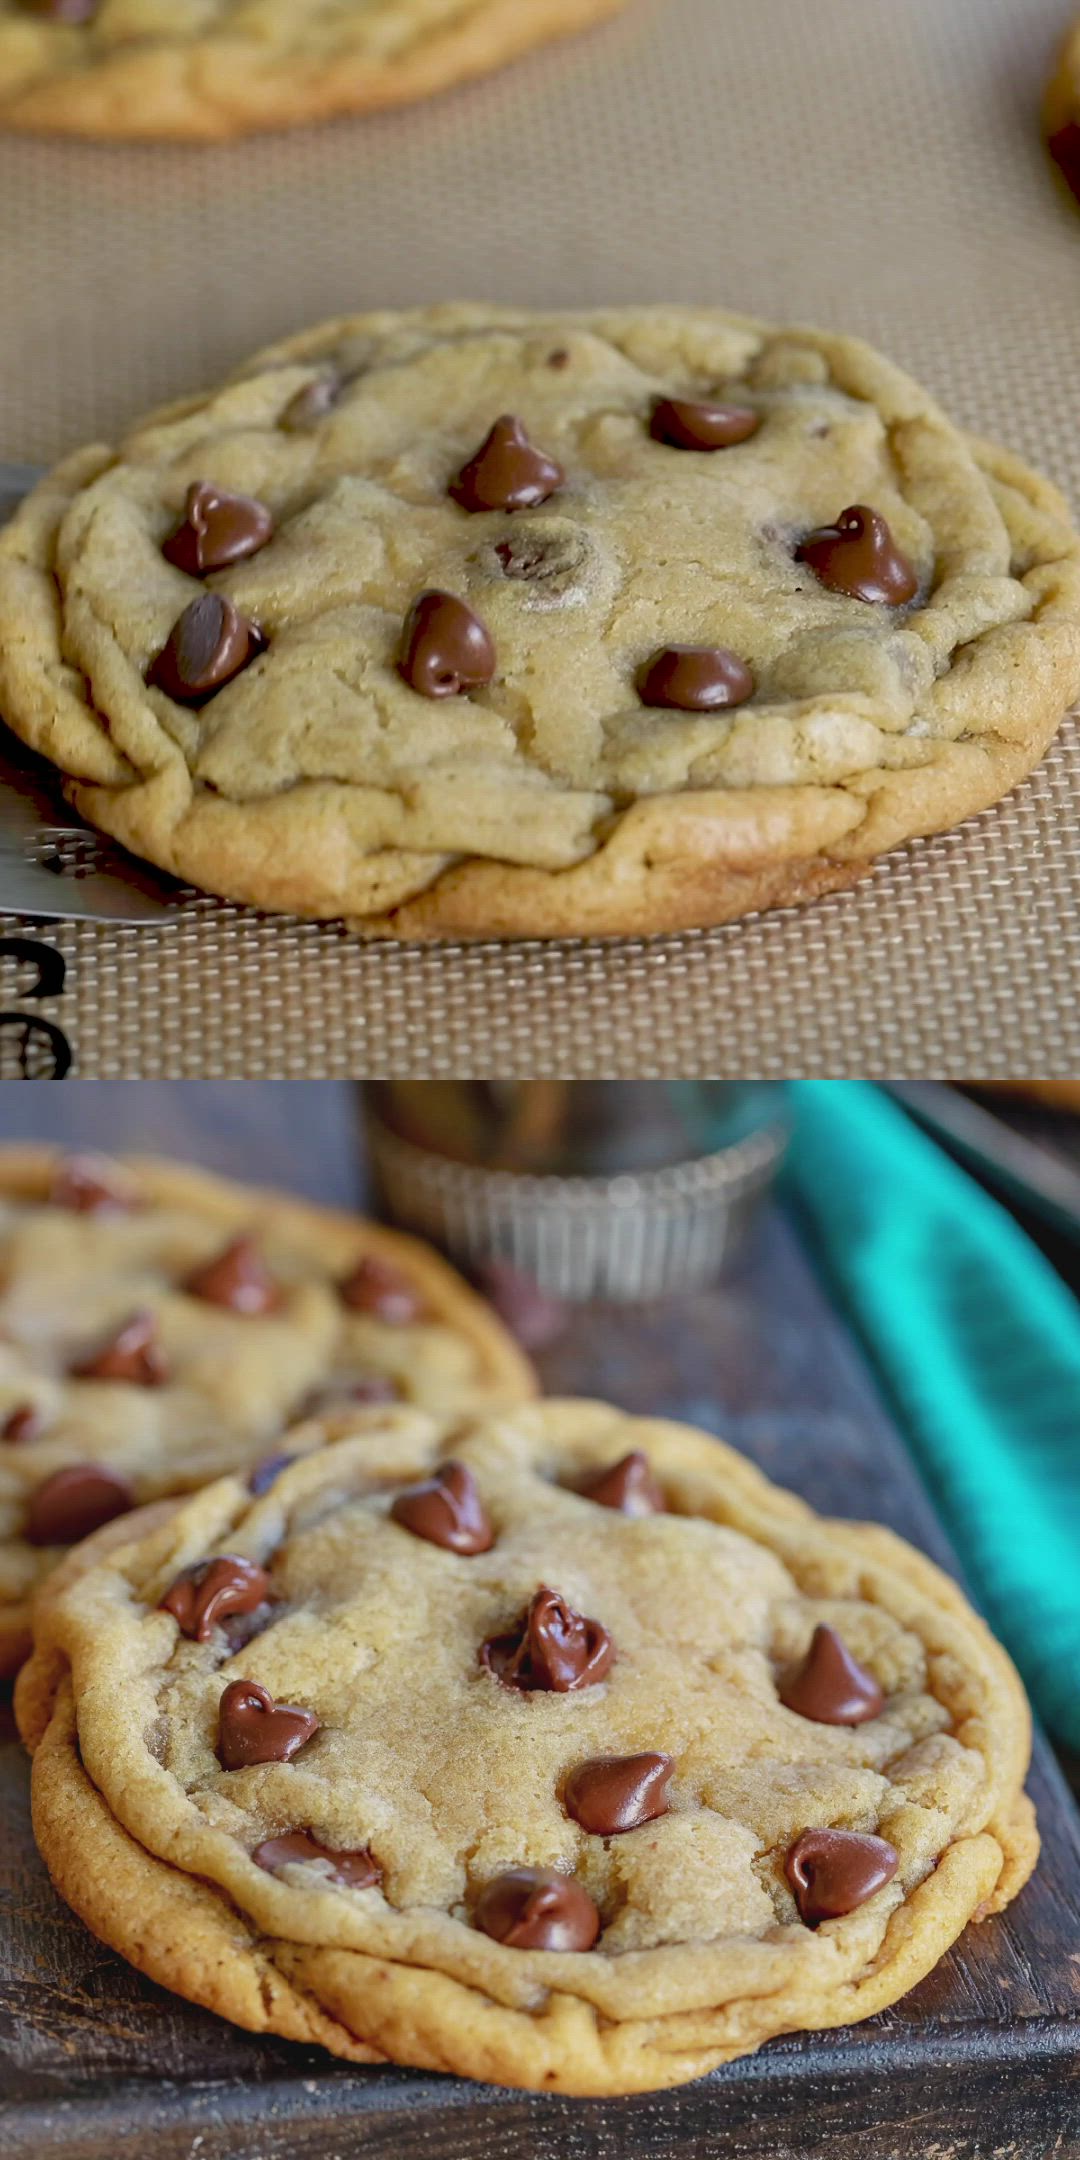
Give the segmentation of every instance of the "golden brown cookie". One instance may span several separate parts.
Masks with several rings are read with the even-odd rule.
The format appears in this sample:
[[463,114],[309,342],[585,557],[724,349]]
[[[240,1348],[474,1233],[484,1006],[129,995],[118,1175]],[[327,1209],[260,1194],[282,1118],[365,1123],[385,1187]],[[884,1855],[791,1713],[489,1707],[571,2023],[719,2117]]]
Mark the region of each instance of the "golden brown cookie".
[[850,884],[903,839],[943,829],[996,801],[1038,761],[1080,685],[1080,545],[1057,492],[1008,455],[959,431],[910,378],[852,339],[769,327],[717,312],[657,308],[573,317],[454,306],[332,322],[261,355],[223,388],[152,416],[118,445],[80,452],[35,491],[0,538],[0,707],[16,733],[60,768],[76,806],[133,850],[184,879],[237,900],[406,938],[644,934],[704,926]]
[[455,1433],[415,1411],[367,1412],[366,1430],[298,1460],[257,1500],[230,1477],[121,1542],[117,1524],[44,1588],[17,1709],[32,1748],[34,1828],[58,1889],[99,1935],[157,1980],[247,2026],[320,2041],[338,2054],[446,2070],[497,2083],[589,2096],[682,2083],[782,2032],[846,2024],[888,2006],[930,1970],[967,1924],[1006,1903],[1032,1870],[1039,1843],[1023,1788],[1030,1742],[1027,1705],[1011,1664],[950,1580],[884,1529],[822,1520],[721,1444],[688,1429],[574,1402],[524,1406]]
[[174,0],[0,0],[0,126],[95,137],[218,139],[410,102],[499,67],[546,40],[577,31],[614,12],[625,0],[198,0],[178,8]]
[[492,1312],[431,1249],[375,1225],[169,1163],[61,1157],[45,1149],[0,1149],[0,1670],[11,1670],[28,1648],[28,1598],[67,1545],[139,1504],[196,1488],[232,1469],[248,1471],[279,1449],[285,1428],[326,1404],[406,1401],[449,1418],[514,1401],[535,1387],[531,1368]]

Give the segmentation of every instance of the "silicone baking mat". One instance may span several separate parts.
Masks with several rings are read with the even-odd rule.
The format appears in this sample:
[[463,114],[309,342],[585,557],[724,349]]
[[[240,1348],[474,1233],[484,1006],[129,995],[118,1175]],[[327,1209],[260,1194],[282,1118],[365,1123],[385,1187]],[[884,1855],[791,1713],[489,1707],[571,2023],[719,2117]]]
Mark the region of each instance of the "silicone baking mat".
[[[212,379],[261,342],[340,309],[470,295],[543,306],[695,299],[864,333],[908,365],[972,428],[1002,437],[1079,497],[1080,213],[1055,183],[1038,136],[1038,100],[1055,45],[1080,0],[690,0],[634,0],[615,23],[425,107],[221,148],[98,147],[0,137],[0,458],[41,461],[114,429],[153,401]],[[171,927],[127,931],[84,925],[40,929],[67,962],[63,995],[27,1004],[17,956],[0,962],[3,1004],[63,1030],[77,1075],[690,1075],[1061,1076],[1080,1071],[1080,730],[1069,722],[1040,772],[1003,806],[947,837],[899,851],[857,892],[708,934],[624,944],[411,949],[361,945],[339,930],[270,921],[194,898]],[[0,1014],[0,1073],[49,1067],[48,1039]]]

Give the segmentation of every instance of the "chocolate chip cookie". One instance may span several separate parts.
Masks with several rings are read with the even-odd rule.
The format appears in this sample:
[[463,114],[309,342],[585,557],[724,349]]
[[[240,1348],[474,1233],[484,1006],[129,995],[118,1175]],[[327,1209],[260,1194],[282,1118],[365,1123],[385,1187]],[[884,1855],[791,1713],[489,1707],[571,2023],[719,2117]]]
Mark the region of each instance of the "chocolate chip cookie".
[[1068,34],[1061,49],[1055,71],[1047,90],[1044,109],[1045,130],[1051,153],[1071,191],[1080,199],[1080,20]]
[[454,307],[338,321],[263,354],[218,392],[160,412],[120,444],[77,454],[31,496],[0,540],[0,707],[14,730],[61,768],[76,806],[138,853],[199,886],[251,903],[407,938],[640,934],[705,926],[851,884],[886,850],[992,804],[1038,761],[1080,685],[1080,544],[1056,492],[1006,453],[963,435],[909,378],[860,343],[714,313],[665,309],[576,317]]
[[286,1427],[328,1406],[404,1401],[450,1417],[514,1401],[534,1388],[532,1370],[491,1311],[429,1248],[370,1224],[159,1161],[118,1162],[0,1149],[0,1671],[16,1665],[28,1646],[29,1596],[64,1548],[144,1502],[195,1489],[227,1471],[243,1468],[259,1490],[276,1473]]
[[94,137],[217,139],[408,102],[501,66],[542,41],[576,31],[614,12],[624,0],[204,0],[178,8],[171,0],[0,0],[0,125]]
[[320,2043],[359,2062],[386,2059],[499,2083],[585,2095],[645,2090],[686,2081],[784,2031],[846,2024],[886,2007],[929,1971],[964,1927],[1007,1903],[1033,1867],[1039,1841],[1023,1788],[1029,1749],[1028,1709],[1012,1666],[950,1580],[884,1529],[823,1521],[710,1437],[589,1402],[520,1407],[455,1433],[415,1411],[370,1412],[367,1431],[297,1461],[259,1498],[230,1477],[148,1525],[110,1526],[45,1587],[17,1706],[34,1761],[34,1828],[58,1888],[98,1935],[163,1984],[247,2026]]

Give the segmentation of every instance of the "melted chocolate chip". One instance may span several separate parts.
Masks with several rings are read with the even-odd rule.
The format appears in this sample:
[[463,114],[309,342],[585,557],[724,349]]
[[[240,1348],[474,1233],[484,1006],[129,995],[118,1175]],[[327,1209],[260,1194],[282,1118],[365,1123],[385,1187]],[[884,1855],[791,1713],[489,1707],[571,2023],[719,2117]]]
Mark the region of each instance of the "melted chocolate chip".
[[482,1264],[473,1271],[473,1279],[518,1342],[527,1350],[537,1350],[551,1343],[564,1331],[567,1324],[567,1308],[546,1293],[531,1277],[508,1262],[496,1259]]
[[522,422],[513,415],[503,415],[497,420],[480,447],[451,483],[448,493],[469,513],[496,511],[512,512],[537,507],[548,499],[565,483],[563,468],[532,444]]
[[222,1252],[190,1273],[182,1286],[189,1295],[233,1311],[246,1317],[255,1317],[275,1309],[280,1302],[280,1291],[267,1269],[253,1240],[247,1237],[237,1237]]
[[276,1703],[267,1688],[251,1680],[238,1680],[227,1685],[220,1699],[217,1756],[225,1770],[232,1771],[253,1763],[289,1761],[319,1729],[320,1721],[313,1712],[295,1705]]
[[523,1691],[573,1692],[597,1684],[605,1678],[615,1659],[614,1641],[600,1623],[576,1612],[559,1593],[542,1586],[515,1628],[506,1634],[488,1639],[481,1647],[480,1661],[507,1688]]
[[805,1658],[782,1678],[777,1692],[783,1705],[810,1721],[841,1726],[854,1726],[878,1717],[884,1704],[883,1691],[872,1675],[856,1661],[833,1628],[819,1624]]
[[177,702],[196,706],[237,676],[265,647],[265,641],[257,627],[239,613],[233,603],[214,591],[201,594],[184,609],[148,672],[147,681]]
[[78,1213],[90,1214],[121,1213],[130,1211],[135,1205],[133,1189],[120,1168],[102,1156],[87,1154],[68,1157],[59,1164],[53,1178],[50,1194],[51,1204]]
[[10,1444],[18,1444],[36,1439],[45,1427],[43,1414],[36,1404],[27,1402],[15,1406],[7,1416],[0,1428],[0,1439]]
[[219,1621],[232,1614],[250,1614],[268,1597],[271,1579],[260,1566],[240,1556],[220,1555],[183,1570],[176,1578],[160,1601],[160,1608],[172,1613],[185,1637],[201,1642],[208,1640]]
[[546,365],[550,368],[561,371],[569,365],[571,357],[570,352],[565,348],[558,348],[548,353]]
[[280,1609],[275,1601],[267,1599],[249,1613],[228,1615],[220,1623],[220,1630],[226,1649],[225,1654],[230,1657],[236,1656],[271,1625],[274,1620],[280,1616]]
[[256,499],[217,488],[206,482],[195,482],[188,489],[184,516],[163,544],[162,553],[169,562],[192,577],[199,577],[250,557],[267,544],[274,532],[274,521],[268,508]]
[[851,1913],[892,1880],[899,1864],[896,1849],[879,1837],[825,1828],[805,1830],[786,1854],[785,1872],[802,1919],[809,1926]]
[[551,608],[581,592],[594,555],[586,534],[567,520],[555,517],[534,520],[521,518],[502,538],[481,550],[475,559],[484,574],[524,585],[522,604],[538,608]]
[[77,1463],[55,1473],[30,1496],[24,1536],[32,1546],[74,1545],[111,1520],[130,1511],[135,1503],[132,1488],[122,1476],[99,1463]]
[[485,1886],[475,1908],[475,1925],[495,1940],[513,1949],[565,1952],[590,1950],[600,1933],[600,1915],[591,1897],[577,1881],[544,1868],[517,1867],[504,1871]]
[[650,424],[650,432],[654,440],[681,450],[713,452],[740,444],[755,435],[762,425],[762,416],[751,408],[724,403],[666,399],[658,402],[654,408]]
[[130,1383],[137,1386],[156,1387],[164,1384],[168,1377],[166,1365],[156,1339],[156,1321],[153,1313],[142,1311],[134,1314],[88,1358],[72,1365],[71,1374],[73,1378]]
[[298,1830],[262,1842],[251,1854],[254,1863],[268,1872],[275,1872],[286,1864],[311,1860],[331,1861],[330,1880],[342,1886],[364,1890],[380,1883],[382,1871],[367,1848],[335,1851],[321,1844],[309,1832]]
[[282,1471],[298,1458],[290,1453],[275,1453],[262,1458],[253,1466],[248,1476],[248,1488],[253,1495],[260,1496],[269,1491]]
[[279,425],[288,432],[303,432],[316,426],[334,409],[345,386],[344,378],[336,373],[329,373],[315,378],[297,392],[287,404],[280,417]]
[[580,1485],[580,1492],[596,1504],[637,1517],[664,1511],[665,1503],[662,1491],[654,1477],[647,1456],[640,1450],[633,1450],[608,1469],[592,1476]]
[[460,1555],[469,1556],[488,1551],[494,1543],[494,1533],[473,1474],[465,1465],[450,1461],[440,1466],[431,1478],[415,1484],[396,1497],[389,1512],[393,1520],[419,1538]]
[[399,671],[406,683],[420,694],[434,700],[454,696],[489,683],[495,675],[497,662],[494,645],[486,626],[465,602],[446,592],[430,590],[421,594],[410,609],[404,628]]
[[867,602],[899,606],[911,600],[918,591],[918,574],[897,545],[885,517],[865,506],[857,505],[843,511],[834,527],[820,528],[810,533],[796,551],[796,560],[807,564],[825,587],[840,594]]
[[364,1257],[353,1272],[339,1285],[340,1297],[350,1310],[368,1313],[389,1325],[409,1325],[420,1319],[425,1309],[422,1295],[405,1271],[378,1255],[372,1254]]
[[642,702],[649,707],[690,711],[711,711],[740,705],[752,697],[755,689],[754,675],[738,656],[725,648],[674,646],[659,650],[638,674],[637,685]]
[[665,1815],[669,1810],[668,1785],[674,1769],[674,1758],[662,1753],[644,1753],[627,1757],[601,1756],[579,1765],[566,1780],[563,1797],[566,1812],[591,1835],[608,1836],[622,1833]]

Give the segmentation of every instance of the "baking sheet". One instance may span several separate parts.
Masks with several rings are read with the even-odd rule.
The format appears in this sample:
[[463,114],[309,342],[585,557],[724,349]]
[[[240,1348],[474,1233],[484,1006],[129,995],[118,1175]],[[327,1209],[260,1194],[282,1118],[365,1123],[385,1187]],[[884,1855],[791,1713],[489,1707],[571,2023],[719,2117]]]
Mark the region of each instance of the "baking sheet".
[[[220,148],[120,148],[0,137],[0,458],[38,462],[114,429],[152,401],[212,379],[262,341],[339,309],[463,294],[546,306],[700,300],[865,333],[914,370],[967,425],[1010,442],[1080,498],[1075,355],[1080,347],[1080,214],[1051,175],[1038,135],[1038,99],[1055,45],[1079,0],[828,0],[634,0],[615,23],[423,108]],[[364,947],[333,927],[300,926],[193,899],[168,929],[42,928],[68,962],[63,1006],[35,1008],[66,1029],[82,1076],[366,1074],[553,1076],[869,1074],[880,1077],[1065,1076],[1080,1073],[1080,728],[1070,721],[1040,771],[997,810],[888,858],[859,891],[707,934],[602,946]],[[0,974],[5,1006],[18,1001],[19,977]],[[17,1069],[0,1028],[0,1073]]]

